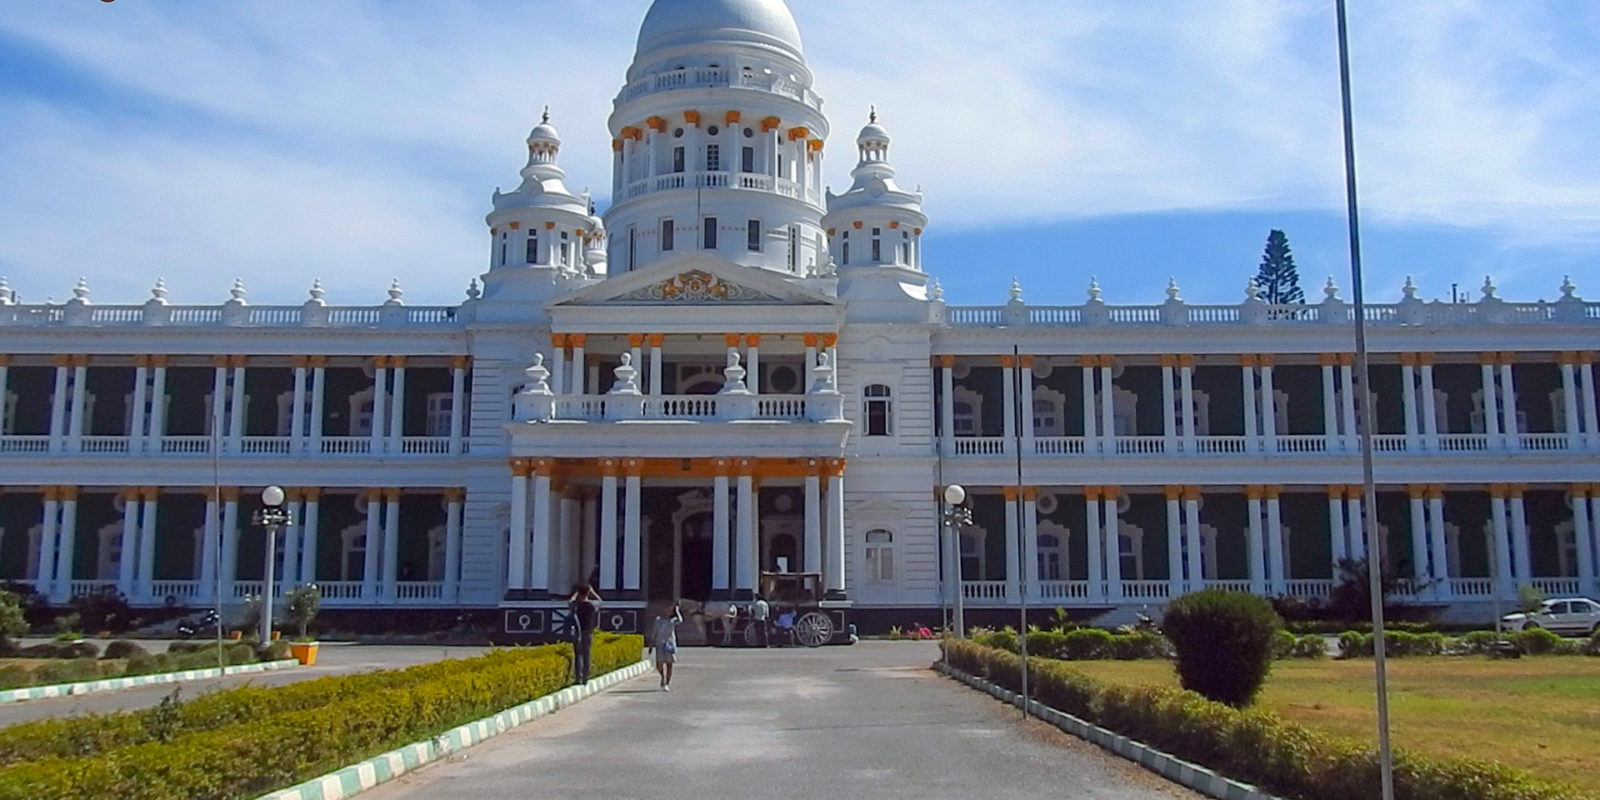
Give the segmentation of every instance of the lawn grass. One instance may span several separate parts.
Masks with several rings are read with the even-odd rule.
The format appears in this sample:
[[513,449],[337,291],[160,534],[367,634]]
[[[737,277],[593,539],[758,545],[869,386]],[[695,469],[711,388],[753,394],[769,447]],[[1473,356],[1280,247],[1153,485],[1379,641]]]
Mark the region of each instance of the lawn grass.
[[[1536,657],[1505,661],[1474,657],[1392,658],[1388,663],[1392,739],[1396,746],[1435,756],[1465,756],[1489,759],[1600,793],[1600,657]],[[1369,741],[1377,740],[1373,661],[1363,659],[1332,661],[1277,661],[1257,703],[1286,719],[1334,734]],[[1177,683],[1171,664],[1164,661],[1074,661],[1071,665],[1089,675],[1111,683]]]

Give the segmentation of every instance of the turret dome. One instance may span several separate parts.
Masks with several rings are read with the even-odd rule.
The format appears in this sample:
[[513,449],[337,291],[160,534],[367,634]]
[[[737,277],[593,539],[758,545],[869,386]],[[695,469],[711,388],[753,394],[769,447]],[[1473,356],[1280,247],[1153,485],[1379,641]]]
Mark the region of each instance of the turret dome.
[[802,58],[802,43],[798,27],[784,0],[655,0],[643,20],[637,44],[636,60],[653,51],[688,46],[729,42],[751,43],[781,48],[796,58]]

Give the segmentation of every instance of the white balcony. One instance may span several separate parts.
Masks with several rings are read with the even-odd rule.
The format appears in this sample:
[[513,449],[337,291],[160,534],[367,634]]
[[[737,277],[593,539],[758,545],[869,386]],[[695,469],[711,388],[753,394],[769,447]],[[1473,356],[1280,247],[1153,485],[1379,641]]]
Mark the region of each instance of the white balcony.
[[519,420],[526,422],[627,422],[650,421],[705,422],[759,421],[800,422],[842,419],[842,399],[837,393],[798,395],[786,394],[764,395],[738,394],[701,395],[642,395],[638,394],[560,395],[524,393],[518,396]]
[[1008,601],[1007,581],[974,581],[968,580],[962,582],[963,597],[966,602],[976,604],[1004,604]]
[[1165,600],[1171,596],[1171,582],[1164,580],[1125,580],[1121,583],[1123,598],[1129,601],[1152,600]]

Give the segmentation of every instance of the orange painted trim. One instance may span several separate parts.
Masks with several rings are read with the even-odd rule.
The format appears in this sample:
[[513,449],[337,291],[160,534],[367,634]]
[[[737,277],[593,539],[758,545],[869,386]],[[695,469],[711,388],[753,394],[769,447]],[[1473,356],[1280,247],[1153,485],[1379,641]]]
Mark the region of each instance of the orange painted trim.
[[1343,497],[1346,487],[1342,485],[1328,485],[1324,488],[1329,499],[1340,499]]
[[1260,500],[1264,492],[1263,487],[1259,485],[1247,485],[1245,488],[1245,493],[1248,500]]
[[1006,502],[1014,502],[1018,500],[1020,495],[1019,487],[1010,485],[1002,487],[1002,494]]
[[612,150],[615,152],[621,152],[624,146],[622,138],[614,138],[611,143]]
[[802,335],[803,345],[808,348],[813,348],[818,346],[820,335],[815,333],[806,333]]
[[579,334],[568,334],[568,343],[571,347],[578,348],[584,347],[586,343],[587,334],[577,333]]
[[761,122],[761,128],[762,132],[769,132],[780,127],[782,123],[780,118],[776,116],[770,116],[765,118]]
[[809,137],[810,133],[809,129],[804,126],[797,126],[789,130],[787,136],[789,141],[803,140]]
[[1201,497],[1201,490],[1199,486],[1186,486],[1184,489],[1184,501],[1198,501]]
[[1166,368],[1171,368],[1177,366],[1177,357],[1174,355],[1161,355],[1159,358],[1159,366]]
[[832,348],[836,346],[838,341],[838,334],[834,333],[824,333],[822,336],[822,345],[827,348]]
[[746,334],[744,337],[746,346],[751,347],[759,347],[761,342],[762,336],[761,334]]
[[733,333],[725,333],[724,336],[725,346],[729,348],[736,348],[740,346],[742,337],[741,334]]
[[1162,493],[1168,501],[1181,499],[1185,487],[1174,485],[1168,485],[1162,487]]
[[1338,363],[1338,355],[1334,353],[1322,353],[1318,355],[1318,364],[1323,367],[1336,366]]
[[514,231],[520,229],[522,223],[515,221],[509,223],[509,228]]
[[1023,354],[1019,358],[1019,363],[1021,367],[1031,369],[1034,365],[1036,356]]
[[1256,354],[1244,354],[1240,356],[1240,363],[1242,367],[1253,367],[1257,365],[1258,360]]
[[1016,364],[1016,359],[1011,355],[1002,355],[1000,358],[1000,364],[1003,369],[1008,369],[1015,368]]
[[646,121],[646,126],[658,132],[664,132],[666,127],[667,122],[664,118],[657,116],[651,116]]
[[951,355],[941,355],[935,356],[939,366],[945,369],[953,369],[956,361],[955,356]]
[[630,347],[644,347],[645,335],[634,333],[627,336]]
[[740,122],[742,118],[741,112],[736,110],[730,110],[725,113],[724,118],[725,124],[732,125]]
[[664,334],[656,333],[646,335],[647,342],[650,347],[655,348],[659,348],[663,346],[664,342]]
[[462,355],[458,355],[451,358],[451,364],[453,369],[464,369],[468,367],[470,363],[470,357]]
[[698,127],[702,120],[701,113],[697,110],[687,110],[682,113],[686,123],[693,126]]

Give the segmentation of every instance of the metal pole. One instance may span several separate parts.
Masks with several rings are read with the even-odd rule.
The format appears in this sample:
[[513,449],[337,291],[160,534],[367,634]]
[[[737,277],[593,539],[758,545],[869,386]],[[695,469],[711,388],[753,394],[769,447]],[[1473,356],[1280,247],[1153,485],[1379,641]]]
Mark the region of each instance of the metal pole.
[[952,553],[954,566],[953,624],[955,629],[955,639],[966,639],[966,627],[964,623],[964,590],[960,549],[960,525],[959,516],[961,512],[958,508],[951,520],[949,527],[951,534]]
[[273,607],[273,599],[275,580],[276,540],[281,525],[277,520],[277,509],[268,509],[263,511],[263,527],[266,533],[266,558],[264,572],[265,581],[262,602],[258,640],[260,645],[264,646],[271,642]]
[[1336,0],[1344,147],[1357,371],[1363,406],[1362,419],[1358,421],[1361,449],[1364,533],[1370,542],[1367,549],[1369,588],[1373,621],[1381,790],[1382,800],[1394,800],[1393,759],[1391,750],[1387,686],[1382,580],[1383,544],[1377,539],[1376,498],[1372,449],[1373,401],[1370,388],[1360,247],[1358,204],[1345,0]]
[[1017,531],[1021,541],[1016,543],[1017,551],[1020,555],[1017,562],[1020,611],[1020,641],[1021,663],[1022,715],[1025,720],[1028,716],[1029,682],[1027,596],[1029,588],[1026,582],[1026,561],[1031,555],[1027,550],[1026,519],[1022,516],[1023,470],[1020,429],[1026,420],[1021,413],[1020,348],[1014,344],[1012,377],[1013,385],[1013,407],[1011,416],[1014,422],[1012,434],[1018,495],[1019,501],[1016,505]]

